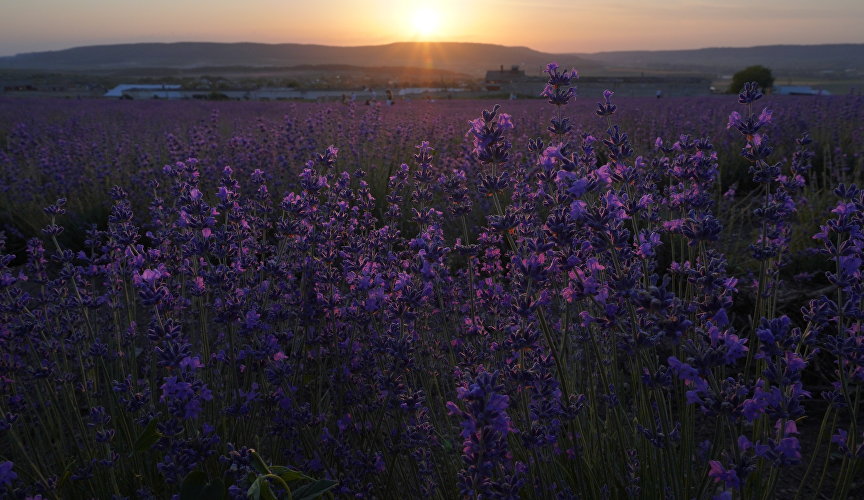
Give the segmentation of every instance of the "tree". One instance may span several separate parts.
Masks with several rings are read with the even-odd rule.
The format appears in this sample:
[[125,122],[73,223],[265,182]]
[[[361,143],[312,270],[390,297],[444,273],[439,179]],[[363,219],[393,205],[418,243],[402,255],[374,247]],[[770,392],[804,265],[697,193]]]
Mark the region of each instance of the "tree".
[[774,82],[774,78],[770,69],[760,65],[754,65],[739,71],[733,75],[733,78],[728,90],[729,93],[739,93],[746,82],[756,82],[763,91],[772,87]]

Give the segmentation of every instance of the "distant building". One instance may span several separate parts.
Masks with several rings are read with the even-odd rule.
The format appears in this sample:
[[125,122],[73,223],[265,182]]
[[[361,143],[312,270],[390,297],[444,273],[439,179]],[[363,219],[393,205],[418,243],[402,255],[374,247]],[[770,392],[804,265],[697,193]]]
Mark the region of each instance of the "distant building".
[[31,91],[35,91],[39,89],[30,84],[19,84],[17,85],[8,85],[3,88],[4,92],[10,92]]
[[[104,97],[123,99],[145,100],[150,99],[168,99],[172,100],[181,99],[218,100],[228,99],[233,100],[337,100],[347,91],[343,90],[303,90],[290,87],[250,89],[221,89],[216,91],[205,89],[182,89],[180,85],[167,85],[122,84],[105,93]],[[370,89],[362,92],[352,91],[355,100],[374,101],[377,96],[376,90]],[[413,92],[417,93],[431,92],[436,89],[420,89]],[[462,89],[437,89],[443,92],[456,92]]]
[[182,98],[181,85],[163,84],[120,84],[105,93],[103,97],[115,97],[113,98],[133,97],[138,99],[147,98],[154,98],[175,99]]
[[525,71],[520,69],[518,65],[512,65],[509,70],[505,70],[504,66],[500,65],[500,70],[491,70],[487,71],[484,83],[486,90],[492,91],[509,90],[513,84],[522,83],[537,79],[526,76]]
[[772,90],[774,94],[779,95],[830,95],[830,92],[822,89],[815,89],[809,86],[775,86]]

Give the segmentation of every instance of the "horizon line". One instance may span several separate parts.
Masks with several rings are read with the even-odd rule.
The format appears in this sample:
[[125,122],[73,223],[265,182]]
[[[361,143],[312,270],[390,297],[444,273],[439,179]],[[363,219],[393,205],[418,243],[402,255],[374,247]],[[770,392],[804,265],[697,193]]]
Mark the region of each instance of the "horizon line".
[[489,45],[510,48],[521,48],[552,55],[585,55],[622,52],[659,52],[692,51],[714,49],[747,49],[763,47],[825,46],[830,45],[864,45],[864,41],[860,42],[792,43],[778,43],[740,46],[732,45],[705,46],[690,48],[632,49],[626,49],[585,52],[549,52],[524,45],[507,45],[499,43],[468,41],[442,40],[406,40],[375,44],[345,45],[299,42],[224,41],[200,40],[176,40],[174,41],[133,41],[66,46],[62,48],[52,49],[36,50],[5,55],[0,53],[0,57],[13,57],[34,54],[56,52],[86,48],[125,45],[161,45],[194,44],[233,45],[243,44],[276,46],[281,45],[299,45],[338,48],[353,48],[382,47],[390,45],[409,44],[453,44],[476,45]]

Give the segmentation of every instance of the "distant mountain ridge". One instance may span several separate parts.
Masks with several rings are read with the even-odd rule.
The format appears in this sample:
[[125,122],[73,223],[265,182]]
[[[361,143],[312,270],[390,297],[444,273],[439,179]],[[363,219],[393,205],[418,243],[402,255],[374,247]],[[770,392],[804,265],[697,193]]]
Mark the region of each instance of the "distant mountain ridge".
[[581,53],[573,54],[581,57],[588,58],[608,66],[649,67],[660,69],[688,69],[714,71],[735,71],[747,66],[759,64],[767,66],[776,71],[788,72],[839,71],[851,70],[864,71],[864,44],[826,44],[822,45],[780,45],[758,46],[744,48],[722,47],[687,50],[641,51],[617,51],[585,54]]
[[627,51],[557,54],[541,52],[527,47],[476,43],[448,42],[402,42],[383,45],[346,47],[306,44],[178,42],[174,43],[142,43],[88,46],[55,51],[27,53],[0,58],[0,68],[61,71],[116,70],[140,68],[257,67],[280,67],[310,65],[338,65],[431,68],[479,76],[487,70],[517,65],[536,75],[547,62],[555,61],[565,67],[575,67],[583,72],[608,67],[648,68],[713,73],[732,72],[749,65],[762,64],[771,67],[775,72],[864,71],[864,44],[796,45],[761,46],[745,48],[712,48],[660,51]]
[[0,68],[79,71],[142,68],[180,68],[236,66],[257,67],[279,67],[309,65],[394,66],[432,68],[453,71],[477,76],[501,65],[520,65],[537,69],[556,58],[562,63],[583,68],[598,65],[575,55],[557,55],[544,53],[525,47],[513,47],[490,44],[447,42],[414,43],[406,42],[375,46],[344,47],[300,44],[227,43],[178,42],[174,43],[149,43],[90,46],[54,51],[29,53],[0,58]]

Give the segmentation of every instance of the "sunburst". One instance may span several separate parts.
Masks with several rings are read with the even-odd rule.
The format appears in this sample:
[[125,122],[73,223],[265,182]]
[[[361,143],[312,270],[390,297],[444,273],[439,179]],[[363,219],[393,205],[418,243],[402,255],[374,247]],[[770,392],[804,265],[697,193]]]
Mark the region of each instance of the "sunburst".
[[430,39],[436,37],[439,33],[441,26],[441,16],[434,10],[427,7],[423,7],[414,11],[411,18],[411,26],[415,36],[421,39]]

